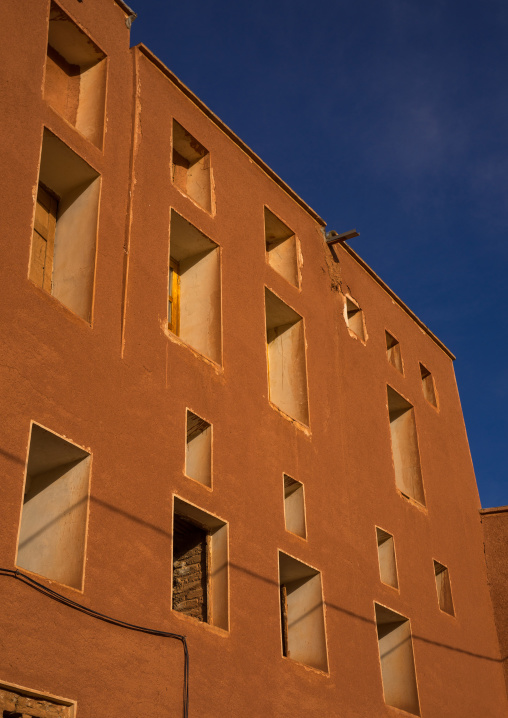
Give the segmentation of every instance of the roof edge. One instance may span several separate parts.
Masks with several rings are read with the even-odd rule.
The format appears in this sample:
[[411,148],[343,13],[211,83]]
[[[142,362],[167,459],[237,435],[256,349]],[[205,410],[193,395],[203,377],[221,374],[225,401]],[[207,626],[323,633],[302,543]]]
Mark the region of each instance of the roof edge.
[[158,57],[141,42],[132,49],[139,51],[149,60],[186,96],[227,136],[252,160],[257,164],[264,173],[278,185],[318,223],[325,228],[326,222],[285,182],[245,143],[186,86]]
[[137,13],[123,0],[115,0],[115,1],[122,9],[128,16],[130,19],[131,17],[133,21],[137,16]]
[[457,357],[451,352],[441,340],[432,332],[404,302],[374,271],[347,243],[341,243],[342,247],[384,290],[415,322],[449,357],[453,362]]
[[498,506],[500,507],[485,508],[479,509],[479,511],[480,515],[484,515],[500,513],[508,513],[508,506]]

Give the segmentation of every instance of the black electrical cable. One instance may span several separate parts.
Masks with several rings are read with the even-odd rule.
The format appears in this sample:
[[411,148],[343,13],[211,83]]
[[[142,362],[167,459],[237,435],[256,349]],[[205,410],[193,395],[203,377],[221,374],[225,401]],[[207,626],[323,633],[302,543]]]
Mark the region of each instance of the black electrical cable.
[[0,567],[0,575],[10,576],[22,582],[47,596],[52,599],[99,620],[131,630],[167,638],[173,638],[178,640],[182,643],[184,651],[184,675],[183,698],[183,718],[188,718],[189,702],[189,658],[188,649],[185,636],[178,634],[163,631],[140,626],[116,619],[96,611],[88,607],[78,603],[58,593],[38,582],[29,576],[17,570],[9,569]]

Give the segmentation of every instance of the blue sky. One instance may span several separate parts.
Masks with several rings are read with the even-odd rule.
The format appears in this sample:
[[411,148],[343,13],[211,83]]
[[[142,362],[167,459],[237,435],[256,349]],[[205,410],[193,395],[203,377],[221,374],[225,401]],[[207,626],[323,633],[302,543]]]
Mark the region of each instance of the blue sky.
[[457,356],[455,368],[483,507],[508,504],[508,476],[506,468],[508,373],[504,356],[508,349],[505,273],[508,265],[508,92],[508,6],[504,0],[320,0],[258,0],[254,3],[196,0],[178,3],[155,0],[130,0],[138,16],[132,27],[132,44],[143,42],[190,88],[338,232],[355,227],[362,233],[352,246]]

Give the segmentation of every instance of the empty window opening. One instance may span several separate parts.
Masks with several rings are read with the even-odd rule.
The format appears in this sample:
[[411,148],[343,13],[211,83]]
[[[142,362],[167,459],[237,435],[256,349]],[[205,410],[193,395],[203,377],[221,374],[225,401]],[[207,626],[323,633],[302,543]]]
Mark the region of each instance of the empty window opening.
[[378,551],[378,555],[380,578],[383,583],[392,587],[398,589],[398,581],[394,541],[393,536],[380,528],[376,527],[376,531]]
[[20,567],[77,589],[82,588],[89,487],[90,456],[86,451],[43,428],[33,423],[31,433],[25,487],[25,491],[16,563]]
[[21,692],[18,687],[10,686],[4,684],[0,686],[0,709],[4,718],[73,718],[75,715],[74,705],[69,701],[59,701],[55,699],[51,699],[46,695],[42,696],[31,691]]
[[442,611],[454,616],[454,608],[453,604],[449,574],[447,567],[434,560],[434,567],[437,593],[439,606]]
[[216,517],[175,497],[174,506],[173,539],[173,593],[172,606],[174,610],[203,622],[228,630],[228,549],[227,524]]
[[284,497],[285,529],[303,538],[306,538],[306,523],[305,514],[304,491],[303,484],[284,474]]
[[428,402],[437,408],[438,405],[433,377],[429,370],[425,366],[420,363],[420,368],[422,383],[423,394]]
[[190,411],[187,411],[187,430],[185,474],[206,486],[211,488],[212,478],[212,426],[206,421]]
[[420,715],[420,711],[416,679],[410,623],[407,618],[383,606],[375,604],[376,622],[384,698],[386,704],[408,712],[415,715]]
[[269,395],[270,401],[287,415],[307,426],[309,422],[306,365],[304,326],[302,317],[287,305],[269,290],[265,288],[265,297]]
[[206,148],[200,143],[178,123],[174,119],[173,124],[173,145],[172,168],[172,178],[175,185],[209,213],[212,208],[212,190],[211,175],[210,154]]
[[170,229],[170,256],[168,282],[170,299],[168,303],[168,328],[197,351],[218,363],[221,363],[221,298],[220,275],[220,247],[177,213],[172,210]]
[[279,579],[281,618],[282,649],[283,655],[294,660],[324,671],[328,669],[325,628],[321,579],[321,574],[316,570],[284,553],[279,552]]
[[366,338],[364,315],[362,310],[350,297],[346,297],[345,311],[346,323],[350,332],[364,342]]
[[102,147],[104,121],[106,86],[106,56],[90,39],[56,4],[51,3],[44,91],[44,97],[53,108],[57,112],[76,128],[81,134],[98,146]]
[[299,248],[297,239],[293,231],[288,227],[269,210],[265,206],[264,210],[265,228],[265,240],[267,260],[271,267],[284,277],[289,282],[298,288],[300,279],[299,272]]
[[389,386],[387,388],[392,451],[395,472],[396,484],[402,494],[425,506],[425,499],[419,453],[415,418],[413,406]]
[[77,315],[90,322],[92,312],[100,179],[98,173],[53,134],[45,129],[43,139],[38,190],[36,202],[29,273],[30,280],[52,295]]
[[385,331],[386,345],[387,357],[389,362],[401,373],[403,373],[403,368],[401,352],[400,345],[397,339],[390,334],[389,332]]

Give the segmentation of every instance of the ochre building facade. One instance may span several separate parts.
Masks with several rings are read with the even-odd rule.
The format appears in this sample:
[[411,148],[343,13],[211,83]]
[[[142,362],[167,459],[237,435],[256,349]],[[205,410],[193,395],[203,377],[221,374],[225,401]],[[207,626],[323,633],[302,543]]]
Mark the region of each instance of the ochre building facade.
[[[502,653],[489,589],[480,506],[453,369],[453,356],[344,241],[326,232],[325,223],[144,46],[129,47],[129,29],[134,13],[120,0],[31,0],[4,8],[0,117],[2,125],[1,357],[0,692],[1,715],[93,718],[156,715],[204,718],[424,716],[430,718],[502,718],[508,711]],[[502,575],[493,603],[503,599],[502,570],[490,563],[490,584]]]

